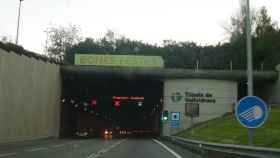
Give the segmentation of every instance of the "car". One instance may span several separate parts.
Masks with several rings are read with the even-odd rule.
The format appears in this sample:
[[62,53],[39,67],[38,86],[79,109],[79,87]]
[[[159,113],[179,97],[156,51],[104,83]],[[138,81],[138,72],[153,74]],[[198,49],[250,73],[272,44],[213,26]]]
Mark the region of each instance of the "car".
[[79,131],[77,131],[76,134],[77,136],[85,138],[89,136],[89,133],[84,131],[85,132]]
[[113,133],[113,131],[108,129],[105,129],[104,132],[104,138],[107,139],[112,139]]

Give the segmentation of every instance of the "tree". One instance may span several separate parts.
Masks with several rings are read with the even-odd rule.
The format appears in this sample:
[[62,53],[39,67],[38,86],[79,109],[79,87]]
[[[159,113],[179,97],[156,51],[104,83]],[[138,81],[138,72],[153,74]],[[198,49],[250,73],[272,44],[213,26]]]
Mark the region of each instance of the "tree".
[[[263,7],[257,12],[251,10],[252,18],[252,35],[253,57],[254,69],[260,69],[264,63],[267,69],[273,69],[279,60],[279,56],[277,52],[280,50],[279,42],[280,38],[279,37],[279,30],[276,23],[272,22],[271,18],[268,13],[265,7]],[[235,68],[242,69],[246,69],[246,43],[245,8],[243,3],[237,15],[231,18],[231,22],[230,27],[228,27],[227,31],[230,37],[228,44],[224,44],[227,54],[228,55],[224,58],[232,60],[235,65]]]
[[[229,26],[225,28],[229,36],[229,44],[226,51],[229,52],[227,58],[232,60],[235,65],[238,69],[245,69],[247,64],[246,63],[246,5],[244,0],[241,0],[239,12],[235,16],[231,17],[230,24]],[[261,63],[264,58],[264,53],[260,53],[260,51],[263,52],[264,48],[267,52],[269,50],[263,46],[263,42],[267,41],[268,43],[270,37],[263,36],[265,31],[267,33],[272,31],[274,27],[271,22],[271,19],[267,13],[265,7],[262,7],[259,11],[251,10],[252,37],[253,55],[254,60],[253,61],[255,69],[260,67]],[[275,34],[274,32],[270,35]]]
[[74,59],[75,53],[84,54],[91,54],[89,53],[98,54],[102,54],[123,55],[158,55],[163,56],[162,49],[157,46],[141,42],[141,41],[132,40],[124,36],[120,36],[113,32],[109,30],[104,36],[103,38],[99,39],[87,38],[84,40],[76,44],[70,48],[66,50],[66,55],[65,59],[68,64],[72,64],[74,63]]
[[82,39],[82,38],[80,35],[81,31],[80,28],[75,25],[70,24],[67,26],[52,26],[50,27],[45,31],[47,36],[45,48],[46,51],[48,56],[51,57],[59,59],[61,61],[65,60],[64,59],[66,50],[71,47],[75,44],[79,43]]
[[269,16],[267,11],[265,7],[262,7],[258,13],[256,23],[256,33],[254,38],[253,39],[254,59],[255,67],[260,68],[261,68],[261,64],[265,66],[265,68],[274,69],[274,67],[279,61],[280,57],[278,52],[280,51],[280,46],[279,42],[280,38],[279,34],[279,30],[276,23],[272,21],[271,17]]
[[[84,40],[67,49],[66,57],[67,63],[72,64],[74,63],[74,59],[75,53],[86,54],[92,53],[95,54],[129,55],[150,55],[163,56],[165,63],[165,67],[170,68],[183,68],[194,69],[197,61],[199,61],[199,69],[229,69],[231,61],[233,64],[233,69],[246,69],[246,47],[245,14],[244,5],[242,5],[238,15],[231,18],[230,37],[231,35],[229,42],[212,46],[201,46],[191,42],[181,42],[170,40],[164,40],[162,46],[144,43],[145,42],[130,39],[123,36],[116,36],[116,34],[110,30],[100,39],[87,38]],[[253,33],[252,33],[254,68],[259,70],[261,63],[267,63],[267,69],[274,69],[274,67],[280,60],[280,54],[277,53],[280,51],[280,32],[275,23],[273,23],[265,8],[263,8],[258,12],[252,12],[253,18]]]
[[12,37],[7,35],[1,35],[0,37],[0,41],[4,42],[5,43],[12,43]]
[[277,31],[277,25],[274,21],[273,23],[272,20],[270,16],[269,16],[266,8],[264,7],[262,7],[259,12],[257,17],[256,24],[257,25],[256,28],[256,36],[259,37],[263,36],[267,34],[275,34]]
[[224,52],[225,52],[222,46],[209,46],[205,47],[199,46],[195,43],[191,42],[179,42],[171,40],[167,40],[163,41],[163,46],[159,46],[145,43],[141,41],[132,40],[126,37],[122,36],[116,37],[114,33],[106,33],[103,38],[99,39],[86,38],[85,40],[78,43],[73,46],[69,49],[67,51],[65,59],[69,64],[74,64],[74,59],[75,53],[84,54],[91,54],[89,53],[98,54],[126,55],[142,55],[147,56],[151,55],[164,57],[165,65],[168,68],[187,68],[191,69],[195,68],[196,61],[199,60],[200,62],[199,67],[206,69],[222,69],[229,68],[229,60],[224,60],[226,56]]
[[[245,39],[246,31],[246,5],[244,0],[240,0],[240,7],[238,11],[235,15],[230,18],[230,24],[226,26],[222,27],[225,29],[227,36],[228,34],[229,40],[230,42],[234,42],[241,39]],[[252,31],[253,33],[254,34],[256,26],[256,12],[253,8],[250,12],[251,14]]]

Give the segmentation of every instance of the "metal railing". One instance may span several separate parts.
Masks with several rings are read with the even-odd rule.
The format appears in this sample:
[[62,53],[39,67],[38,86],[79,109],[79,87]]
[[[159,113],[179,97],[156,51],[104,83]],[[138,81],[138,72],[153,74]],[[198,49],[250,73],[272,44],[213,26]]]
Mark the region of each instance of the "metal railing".
[[222,144],[216,143],[212,143],[201,141],[192,140],[184,139],[179,137],[171,136],[165,136],[161,138],[188,149],[194,152],[199,154],[204,158],[280,158],[280,149],[257,147],[240,145]]

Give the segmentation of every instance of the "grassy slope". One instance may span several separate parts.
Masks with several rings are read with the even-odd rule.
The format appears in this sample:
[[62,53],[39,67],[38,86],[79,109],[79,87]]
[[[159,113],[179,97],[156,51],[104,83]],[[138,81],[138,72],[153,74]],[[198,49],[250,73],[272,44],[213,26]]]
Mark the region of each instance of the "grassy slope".
[[[240,144],[247,145],[247,129],[240,125],[233,115],[231,115],[205,122],[193,128],[193,133],[191,130],[187,130],[178,134],[178,136],[190,139],[200,140],[214,142],[230,144]],[[254,144],[257,146],[280,148],[280,109],[273,109],[269,111],[269,116],[267,122],[261,127],[257,129],[254,129]]]

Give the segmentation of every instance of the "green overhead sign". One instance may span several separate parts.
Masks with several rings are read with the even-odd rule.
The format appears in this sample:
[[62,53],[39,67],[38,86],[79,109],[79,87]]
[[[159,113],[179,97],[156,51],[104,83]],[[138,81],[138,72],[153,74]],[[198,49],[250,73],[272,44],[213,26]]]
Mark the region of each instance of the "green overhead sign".
[[75,59],[74,64],[77,65],[85,65],[104,66],[110,66],[129,67],[154,67],[163,68],[164,66],[164,62],[161,56],[146,56],[118,55],[104,55],[84,54],[75,54]]

